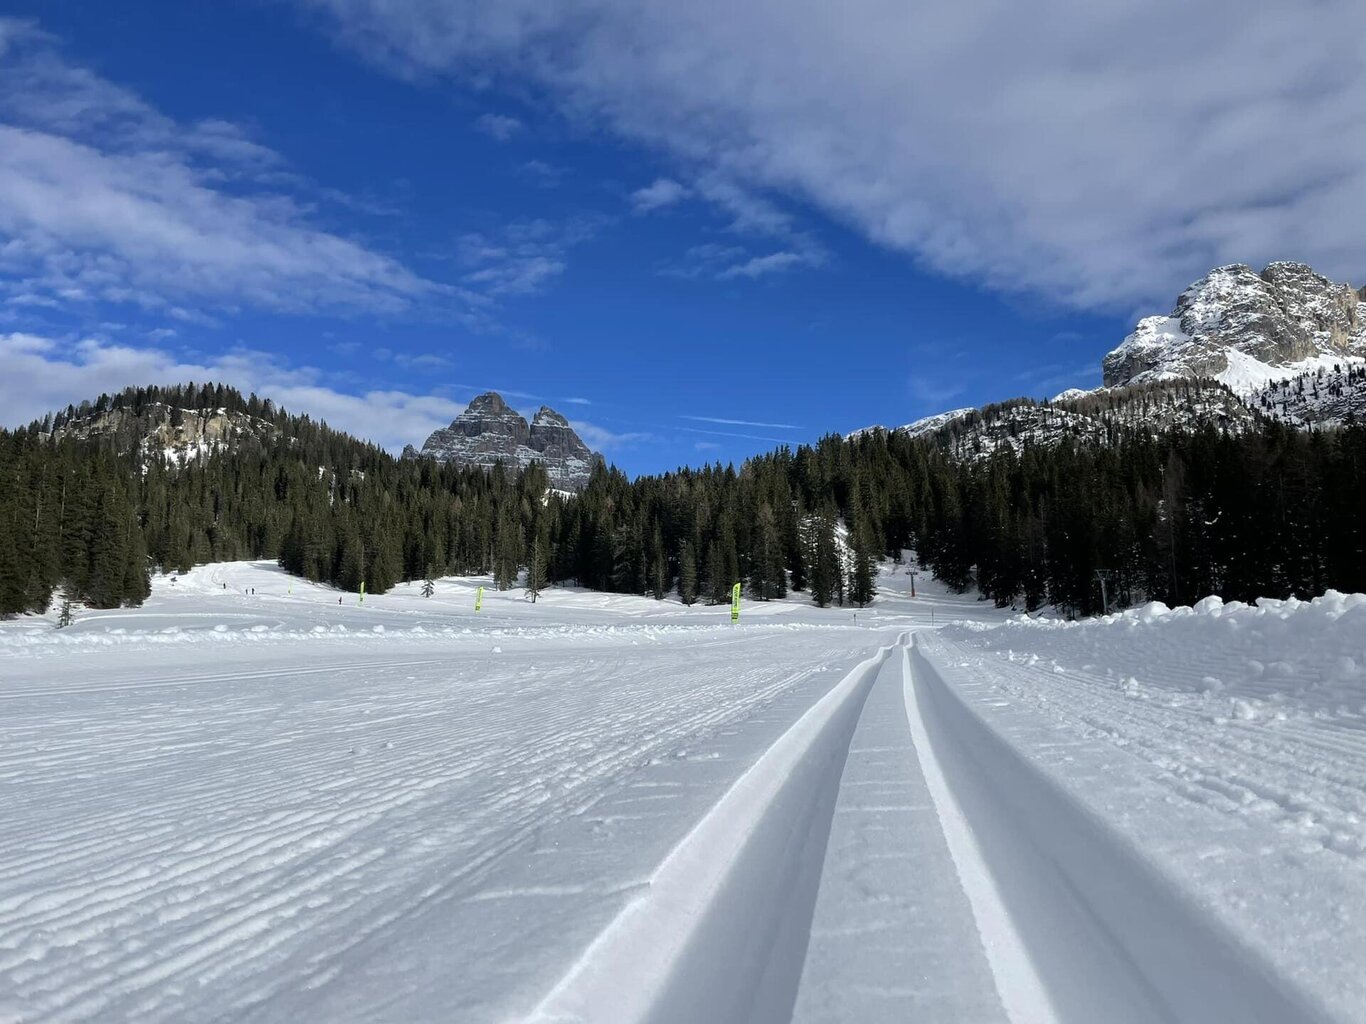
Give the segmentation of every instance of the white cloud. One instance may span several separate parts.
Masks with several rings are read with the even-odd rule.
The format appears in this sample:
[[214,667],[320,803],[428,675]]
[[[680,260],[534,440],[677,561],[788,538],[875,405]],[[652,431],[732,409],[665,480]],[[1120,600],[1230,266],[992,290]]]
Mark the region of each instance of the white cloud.
[[686,199],[691,193],[685,186],[670,178],[658,178],[649,185],[636,190],[631,195],[630,199],[635,210],[642,213],[674,205]]
[[506,142],[524,130],[524,125],[520,120],[514,117],[492,113],[485,113],[475,120],[475,125],[477,129],[500,142]]
[[465,406],[437,395],[420,395],[394,390],[377,390],[353,395],[326,386],[322,372],[310,367],[290,368],[268,353],[241,349],[203,360],[188,359],[164,349],[115,344],[92,338],[65,341],[27,334],[0,334],[0,426],[21,426],[57,409],[131,386],[196,382],[220,382],[267,397],[296,414],[304,413],[397,453],[406,442],[419,446],[432,431],[448,424]]
[[597,424],[581,420],[569,420],[570,426],[591,449],[604,452],[631,446],[635,444],[656,441],[655,436],[647,432],[616,432]]
[[522,163],[517,169],[520,177],[529,184],[539,188],[557,188],[566,176],[571,173],[569,168],[556,165],[538,159],[534,159]]
[[785,272],[803,267],[818,267],[826,261],[825,251],[817,246],[795,250],[782,250],[759,256],[752,255],[744,246],[710,242],[688,248],[680,261],[662,267],[659,272],[663,275],[690,279],[703,278],[726,281],[741,278],[755,280],[761,277]]
[[771,442],[782,444],[793,444],[792,439],[716,430],[697,428],[681,427],[680,430],[687,433],[699,434]]
[[0,61],[0,274],[8,279],[0,288],[14,296],[50,296],[66,304],[90,301],[129,303],[190,318],[205,314],[190,307],[198,303],[297,310],[341,307],[393,313],[439,297],[446,290],[412,272],[397,260],[310,223],[303,206],[268,185],[278,179],[297,184],[297,177],[281,173],[283,159],[232,124],[217,119],[182,125],[157,112],[132,93],[64,60],[50,39],[29,26],[6,21]]
[[713,424],[794,430],[803,429],[800,426],[789,424],[703,416],[694,416],[688,415],[681,418],[696,422],[701,422]]
[[461,280],[467,286],[490,296],[524,295],[537,293],[567,269],[567,254],[570,249],[592,237],[601,222],[597,218],[581,217],[562,222],[553,222],[543,219],[515,221],[492,233],[470,233],[458,239],[458,259],[468,269]]
[[711,176],[713,202],[773,194],[813,203],[880,244],[909,253],[939,271],[1086,307],[1169,302],[1175,291],[1217,263],[1302,257],[1338,278],[1361,280],[1366,214],[1366,133],[1359,131],[1361,96],[1366,94],[1366,7],[1357,0],[1324,0],[1311,6],[1174,0],[923,2],[780,0],[669,2],[665,0],[509,0],[493,5],[467,0],[305,0],[333,12],[340,36],[373,58],[406,71],[531,81],[572,117],[672,154],[693,181]]
[[761,256],[753,257],[741,263],[728,267],[717,275],[721,280],[739,277],[754,279],[759,277],[782,272],[799,267],[816,265],[820,262],[814,255],[790,251],[780,251]]
[[912,376],[908,381],[908,391],[915,401],[923,405],[937,407],[966,392],[966,385],[961,383],[942,383],[920,376]]

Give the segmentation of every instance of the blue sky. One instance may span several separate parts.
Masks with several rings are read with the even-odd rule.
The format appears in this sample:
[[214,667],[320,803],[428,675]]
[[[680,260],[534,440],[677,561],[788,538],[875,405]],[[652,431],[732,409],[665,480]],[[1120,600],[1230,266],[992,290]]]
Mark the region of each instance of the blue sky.
[[0,413],[7,425],[122,385],[214,375],[394,448],[421,441],[479,390],[499,389],[516,408],[557,407],[622,468],[639,473],[748,454],[874,423],[896,424],[952,407],[1099,384],[1099,361],[1145,312],[1165,312],[1181,287],[1216,264],[1298,257],[1360,285],[1364,149],[1354,125],[1363,76],[1360,47],[1313,43],[1314,27],[1246,16],[1231,30],[1221,2],[1195,17],[1176,5],[1115,3],[1054,33],[1047,19],[1015,26],[1008,6],[981,20],[937,1],[901,25],[896,8],[858,0],[835,25],[820,4],[691,5],[568,0],[564,4],[346,0],[119,4],[52,0],[9,3],[0,38]]

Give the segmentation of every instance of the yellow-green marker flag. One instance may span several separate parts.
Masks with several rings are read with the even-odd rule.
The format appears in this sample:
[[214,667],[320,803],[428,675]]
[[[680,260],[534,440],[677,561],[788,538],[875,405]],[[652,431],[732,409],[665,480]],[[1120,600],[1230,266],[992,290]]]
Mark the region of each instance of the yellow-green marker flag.
[[731,619],[732,623],[738,622],[740,611],[740,606],[741,584],[738,582],[733,585],[732,591],[731,614]]
[[485,588],[481,586],[477,590],[475,606],[475,611],[479,613],[482,609],[482,600]]
[[361,580],[359,588],[359,597],[358,604],[363,604],[365,593],[365,582]]

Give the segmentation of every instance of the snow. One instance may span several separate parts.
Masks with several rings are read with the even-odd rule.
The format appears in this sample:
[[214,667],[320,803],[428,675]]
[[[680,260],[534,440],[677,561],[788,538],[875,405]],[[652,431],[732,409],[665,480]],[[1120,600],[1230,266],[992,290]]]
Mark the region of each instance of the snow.
[[[968,407],[948,411],[924,417],[910,423],[894,428],[892,432],[905,434],[911,437],[918,437],[932,434],[942,428],[976,411],[976,408]],[[880,426],[870,426],[853,431],[845,436],[849,439],[854,439],[863,435],[886,429]]]
[[0,1020],[491,1021],[1217,1021],[1363,1020],[1366,1007],[1366,595],[1137,609],[1079,624],[1014,616],[918,576],[911,600],[905,567],[883,566],[878,601],[868,609],[816,609],[799,598],[744,607],[737,627],[725,608],[552,588],[536,604],[477,579],[441,579],[431,600],[414,584],[364,600],[289,578],[267,563],[230,563],[158,579],[144,609],[78,612],[66,630],[50,614],[0,623]]
[[931,434],[975,411],[975,409],[970,407],[956,409],[922,418],[897,428],[897,432],[913,437]]
[[1064,390],[1053,397],[1052,402],[1061,402],[1082,399],[1104,392],[1106,388],[1100,388],[1091,390],[1074,387]]
[[1288,380],[1307,374],[1333,370],[1337,367],[1366,364],[1366,360],[1358,357],[1330,354],[1311,356],[1295,362],[1277,366],[1270,365],[1236,349],[1231,348],[1226,351],[1228,366],[1214,377],[1241,396],[1247,397],[1256,395],[1273,382]]

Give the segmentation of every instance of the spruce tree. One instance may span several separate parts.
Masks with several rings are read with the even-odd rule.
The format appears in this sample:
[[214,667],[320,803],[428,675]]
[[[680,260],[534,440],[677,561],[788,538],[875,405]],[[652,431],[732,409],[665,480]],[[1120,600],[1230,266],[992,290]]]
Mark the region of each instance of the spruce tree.
[[528,570],[526,589],[534,604],[547,585],[548,565],[549,560],[545,542],[539,534],[533,543]]
[[696,559],[693,546],[691,542],[684,540],[679,557],[679,583],[680,599],[685,606],[690,606],[696,601],[698,594],[698,577]]
[[852,568],[849,584],[849,599],[861,609],[872,602],[876,593],[876,547],[866,520],[858,522],[850,534],[852,549]]

